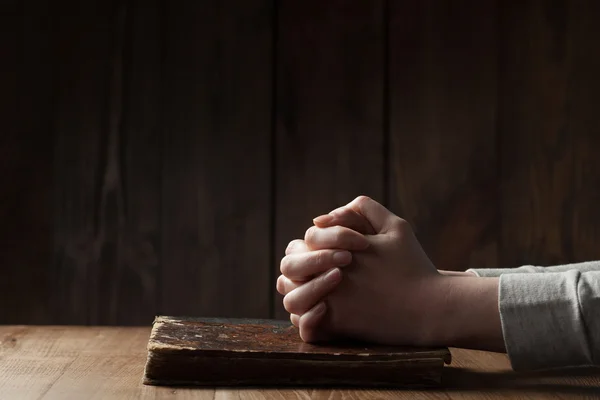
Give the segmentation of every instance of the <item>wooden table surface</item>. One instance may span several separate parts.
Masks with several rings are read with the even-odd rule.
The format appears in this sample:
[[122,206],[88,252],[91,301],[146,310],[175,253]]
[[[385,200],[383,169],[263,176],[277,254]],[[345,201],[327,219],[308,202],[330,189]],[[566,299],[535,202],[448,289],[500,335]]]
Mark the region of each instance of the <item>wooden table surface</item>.
[[146,347],[150,328],[85,327],[0,326],[0,399],[136,399],[140,398],[161,399],[310,399],[449,399],[529,398],[533,399],[562,398],[566,399],[579,398],[600,399],[600,369],[582,369],[554,372],[518,374],[511,372],[507,357],[502,354],[452,349],[453,363],[444,371],[444,388],[421,391],[407,390],[380,390],[287,388],[249,389],[214,388],[206,389],[178,388],[143,386],[141,381],[146,358]]

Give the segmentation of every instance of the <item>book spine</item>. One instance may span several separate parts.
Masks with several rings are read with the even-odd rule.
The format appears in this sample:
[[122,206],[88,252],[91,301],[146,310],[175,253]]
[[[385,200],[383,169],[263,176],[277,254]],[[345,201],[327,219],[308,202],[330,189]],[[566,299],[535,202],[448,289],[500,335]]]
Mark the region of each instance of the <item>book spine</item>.
[[389,387],[434,387],[440,385],[444,361],[439,358],[411,360],[363,361],[341,361],[334,358],[330,360],[310,360],[263,358],[206,357],[201,354],[179,353],[154,353],[150,352],[148,359],[143,383],[147,385],[184,385],[207,386],[243,386],[266,385],[283,386],[306,385]]

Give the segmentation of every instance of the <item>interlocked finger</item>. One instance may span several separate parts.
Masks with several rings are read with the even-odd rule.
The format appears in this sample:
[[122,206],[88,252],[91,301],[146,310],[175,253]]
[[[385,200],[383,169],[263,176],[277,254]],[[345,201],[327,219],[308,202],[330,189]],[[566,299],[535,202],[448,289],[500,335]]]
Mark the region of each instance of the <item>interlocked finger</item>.
[[339,226],[320,228],[316,226],[312,226],[306,231],[304,240],[309,249],[313,250],[330,249],[342,249],[352,251],[358,251],[365,250],[369,245],[367,238],[363,235],[351,229],[345,227]]
[[285,251],[285,255],[300,253],[310,251],[310,250],[304,240],[300,239],[295,239],[289,243]]
[[342,274],[340,268],[334,268],[324,274],[305,283],[294,289],[284,296],[283,303],[285,308],[289,313],[294,314],[302,315],[312,308],[335,289],[342,279]]
[[322,250],[311,251],[286,255],[281,261],[280,268],[281,273],[291,280],[307,280],[328,270],[334,267],[345,266],[351,263],[352,259],[352,255],[349,251],[343,250],[324,249]]
[[293,290],[299,287],[308,281],[298,281],[292,280],[283,275],[280,275],[277,280],[276,286],[277,292],[285,296]]
[[348,228],[365,235],[374,235],[376,232],[368,220],[364,216],[352,209],[345,206],[343,206],[332,211],[328,214],[317,217],[313,221],[317,227],[324,228],[339,225]]

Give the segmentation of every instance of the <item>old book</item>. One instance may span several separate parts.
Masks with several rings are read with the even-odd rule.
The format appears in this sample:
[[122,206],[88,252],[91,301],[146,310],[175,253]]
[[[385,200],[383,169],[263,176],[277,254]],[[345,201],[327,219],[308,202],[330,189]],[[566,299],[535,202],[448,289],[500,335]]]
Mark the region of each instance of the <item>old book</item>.
[[143,382],[148,385],[259,386],[310,386],[425,387],[440,385],[444,364],[452,361],[448,348],[412,348],[369,345],[362,343],[342,343],[322,345],[306,344],[300,338],[296,327],[287,322],[271,320],[178,318],[162,316],[155,319],[148,345],[148,353]]

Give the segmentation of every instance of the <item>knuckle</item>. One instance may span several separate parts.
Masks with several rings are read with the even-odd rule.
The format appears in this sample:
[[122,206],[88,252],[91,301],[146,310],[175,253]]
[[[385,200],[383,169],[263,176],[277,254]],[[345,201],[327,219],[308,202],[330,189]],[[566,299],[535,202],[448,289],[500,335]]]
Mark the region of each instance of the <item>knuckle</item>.
[[311,227],[307,229],[305,233],[304,240],[308,243],[314,243],[317,230],[317,228],[313,226],[311,226]]
[[291,253],[298,245],[299,243],[299,239],[295,239],[290,242],[286,248],[285,253],[287,255]]
[[288,275],[290,270],[291,266],[290,267],[291,261],[289,255],[285,255],[287,256],[283,257],[280,263],[280,272],[284,275]]
[[290,314],[290,321],[294,326],[299,327],[300,319],[300,317],[298,315],[294,314]]
[[318,267],[322,266],[327,263],[327,260],[325,256],[325,252],[323,251],[315,251],[313,255],[313,259],[312,261],[314,265],[318,270]]
[[368,196],[364,195],[359,195],[355,200],[355,202],[359,205],[363,205],[373,200]]
[[398,238],[404,238],[408,236],[412,233],[412,228],[409,222],[399,217],[395,217],[394,219],[390,221],[389,226],[389,230],[392,235]]
[[410,230],[411,228],[410,224],[405,219],[398,217],[394,217],[392,224],[393,228],[401,232],[406,232]]
[[280,275],[277,280],[276,284],[276,288],[277,290],[280,294],[284,294],[285,284],[283,278],[284,278],[283,275]]
[[332,232],[332,239],[334,243],[339,244],[344,241],[345,236],[346,236],[346,229],[340,226],[335,226]]
[[289,242],[286,248],[286,255],[287,253],[287,252],[293,250],[296,244],[294,239],[293,241]]
[[284,307],[286,311],[292,314],[299,314],[298,311],[298,302],[297,298],[292,291],[290,293],[284,296],[283,303]]
[[320,299],[321,296],[323,291],[323,288],[326,287],[326,280],[325,275],[327,274],[323,274],[317,279],[313,279],[310,283],[309,281],[309,285],[308,289],[310,293],[310,297],[316,300],[316,299]]

